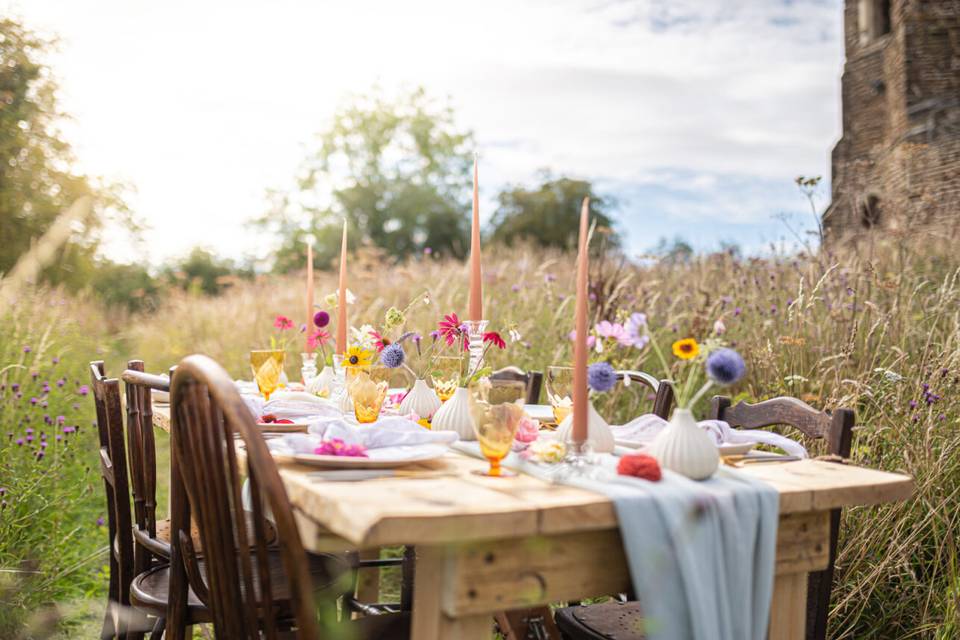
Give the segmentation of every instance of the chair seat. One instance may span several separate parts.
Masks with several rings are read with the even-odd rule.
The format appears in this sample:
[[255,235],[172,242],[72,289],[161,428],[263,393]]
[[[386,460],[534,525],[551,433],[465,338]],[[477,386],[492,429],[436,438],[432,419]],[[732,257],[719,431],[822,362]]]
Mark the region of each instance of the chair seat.
[[[169,560],[170,552],[171,526],[170,518],[156,521],[156,538],[150,538],[145,532],[134,527],[134,536],[137,541],[153,553]],[[267,519],[264,523],[266,541],[268,546],[274,545],[277,540],[276,530],[272,522]],[[202,545],[198,528],[192,523],[191,528],[191,538],[194,549],[197,554],[202,554]],[[247,514],[247,529],[248,539],[255,540],[252,514]]]
[[[130,594],[131,604],[138,609],[159,617],[165,616],[167,610],[170,569],[169,565],[161,565],[145,572],[136,577],[131,585]],[[315,592],[331,592],[330,597],[335,598],[350,588],[351,580],[342,578],[349,571],[349,567],[343,559],[331,554],[308,555],[311,577]],[[290,598],[289,584],[283,569],[283,564],[279,551],[272,551],[268,557],[268,567],[274,604],[278,606],[282,612]],[[188,599],[188,613],[190,624],[210,621],[209,610],[191,588]],[[206,581],[206,566],[201,558],[198,563],[200,574]],[[258,589],[258,582],[256,578],[257,565],[253,564],[254,586]],[[259,600],[259,592],[255,595]]]
[[[342,637],[354,640],[408,640],[410,636],[410,628],[411,618],[409,612],[395,613],[362,617],[355,620],[347,620],[337,625],[336,629],[341,630],[340,634],[331,637]],[[296,630],[282,631],[278,636],[278,640],[297,640]]]
[[565,640],[645,640],[645,621],[639,602],[614,602],[566,607],[555,611],[555,621]]

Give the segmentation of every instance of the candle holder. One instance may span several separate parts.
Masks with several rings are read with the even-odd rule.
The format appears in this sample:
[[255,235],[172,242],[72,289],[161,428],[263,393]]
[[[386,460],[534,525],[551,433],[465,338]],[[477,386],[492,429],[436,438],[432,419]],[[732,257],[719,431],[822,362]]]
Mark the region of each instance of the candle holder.
[[484,348],[483,337],[488,323],[487,319],[477,321],[467,321],[463,324],[467,326],[469,334],[469,340],[468,344],[469,350],[469,365],[468,372],[474,372],[478,370],[482,367]]
[[316,354],[305,352],[301,354],[302,363],[301,372],[302,380],[305,386],[310,384],[311,381],[316,377],[318,372],[316,364]]
[[609,478],[609,472],[603,468],[589,443],[585,442],[579,443],[571,441],[566,442],[567,453],[563,461],[555,465],[552,476],[553,481],[560,482],[578,478],[596,480],[603,480]]
[[339,403],[344,396],[348,393],[346,384],[345,371],[343,364],[344,355],[334,354],[332,357],[332,366],[333,376],[329,385],[330,393],[330,399]]

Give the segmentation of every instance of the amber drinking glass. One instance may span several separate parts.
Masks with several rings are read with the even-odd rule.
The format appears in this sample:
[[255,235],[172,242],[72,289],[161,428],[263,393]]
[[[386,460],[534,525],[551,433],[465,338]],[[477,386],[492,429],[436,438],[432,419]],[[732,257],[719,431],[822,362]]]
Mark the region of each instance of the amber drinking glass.
[[482,455],[489,461],[491,467],[486,471],[476,471],[477,474],[494,477],[502,477],[515,475],[501,467],[501,462],[511,450],[519,423],[524,414],[523,405],[525,388],[524,384],[494,384],[485,379],[470,386],[470,412],[475,433],[479,442]]
[[463,361],[461,357],[455,356],[442,356],[437,358],[431,376],[434,389],[441,401],[446,402],[454,393],[459,385],[462,373]]
[[362,424],[372,423],[378,419],[387,395],[388,387],[389,370],[384,367],[370,367],[350,373],[348,388],[357,421]]
[[547,395],[552,408],[555,420],[558,425],[571,413],[572,409],[573,368],[566,366],[549,366],[547,371],[546,384]]
[[265,400],[269,400],[271,394],[279,387],[285,359],[285,351],[279,350],[255,350],[250,352],[250,362],[253,375],[259,390]]

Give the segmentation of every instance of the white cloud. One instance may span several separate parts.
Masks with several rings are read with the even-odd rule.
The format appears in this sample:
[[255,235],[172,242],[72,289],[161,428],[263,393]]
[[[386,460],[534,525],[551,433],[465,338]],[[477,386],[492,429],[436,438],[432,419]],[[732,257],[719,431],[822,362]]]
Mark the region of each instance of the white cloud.
[[[404,3],[263,1],[148,2],[139,0],[0,0],[34,26],[62,36],[62,53],[52,60],[63,87],[63,107],[76,118],[67,129],[87,170],[131,181],[139,190],[131,202],[152,227],[147,237],[152,259],[161,259],[201,242],[230,255],[263,248],[241,222],[264,212],[266,188],[288,186],[313,134],[326,124],[343,96],[380,83],[386,88],[424,84],[433,94],[451,96],[463,125],[476,130],[483,157],[485,212],[489,215],[496,189],[502,183],[529,181],[542,166],[614,184],[645,184],[675,172],[704,205],[664,201],[657,213],[684,222],[737,210],[744,221],[760,222],[786,204],[769,185],[789,182],[797,174],[827,173],[829,148],[839,135],[840,1],[698,0],[605,1],[539,0],[466,3],[431,0]],[[732,179],[742,189],[738,198],[721,187]]]

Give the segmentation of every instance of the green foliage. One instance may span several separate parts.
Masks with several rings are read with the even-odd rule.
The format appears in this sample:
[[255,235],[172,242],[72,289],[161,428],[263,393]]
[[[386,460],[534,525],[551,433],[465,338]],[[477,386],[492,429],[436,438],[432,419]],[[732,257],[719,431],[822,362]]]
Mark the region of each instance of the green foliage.
[[112,307],[124,307],[130,311],[147,311],[156,305],[161,290],[159,284],[146,268],[139,264],[122,264],[103,261],[92,272],[90,285],[92,289],[103,302]]
[[[680,236],[675,236],[671,241],[666,238],[660,239],[654,252],[659,255],[667,262],[672,264],[679,263],[686,263],[691,261],[695,254],[693,247],[684,239]],[[730,253],[725,245],[723,251]],[[733,253],[738,256],[738,251]]]
[[134,223],[123,201],[121,188],[72,171],[73,155],[70,145],[64,141],[57,126],[63,116],[57,109],[56,96],[57,87],[42,59],[52,45],[9,18],[0,18],[0,238],[0,273],[7,273],[35,239],[42,235],[59,215],[82,196],[93,196],[93,211],[82,224],[76,228],[70,242],[60,250],[56,260],[46,267],[43,275],[47,281],[80,287],[85,285],[94,269],[99,232],[105,222],[112,219],[135,229]]
[[[97,472],[97,435],[92,423],[92,401],[88,396],[85,360],[96,356],[95,327],[83,326],[75,319],[61,315],[66,308],[55,295],[26,297],[0,314],[5,329],[0,337],[0,494],[0,583],[0,638],[21,637],[17,631],[24,622],[38,622],[31,614],[49,603],[87,596],[103,589],[101,569],[106,559],[107,529],[98,524],[98,518],[106,515],[101,481]],[[75,301],[71,309],[89,311],[87,306]]]
[[591,220],[595,221],[598,229],[607,229],[608,244],[618,247],[619,241],[613,230],[613,223],[608,213],[613,204],[611,198],[596,195],[590,182],[563,177],[555,178],[544,172],[541,185],[530,189],[520,186],[514,186],[503,191],[498,197],[499,205],[493,216],[493,239],[511,245],[518,241],[528,242],[537,246],[572,250],[577,248],[577,233],[583,198],[589,195]]
[[369,245],[382,249],[396,260],[422,251],[429,246],[436,255],[465,256],[467,249],[472,134],[456,130],[452,109],[429,98],[422,88],[390,100],[378,92],[357,98],[336,112],[330,127],[320,135],[320,147],[306,159],[295,193],[274,193],[272,209],[254,224],[273,233],[281,242],[273,268],[281,272],[302,268],[305,252],[303,237],[307,232],[317,237],[317,265],[330,264],[339,253],[341,220],[346,217],[350,224],[350,246]]
[[184,259],[167,266],[164,270],[164,277],[167,283],[194,293],[202,293],[208,295],[216,295],[239,278],[248,279],[253,277],[253,268],[248,265],[239,265],[230,259],[221,258],[206,249],[196,246]]

